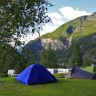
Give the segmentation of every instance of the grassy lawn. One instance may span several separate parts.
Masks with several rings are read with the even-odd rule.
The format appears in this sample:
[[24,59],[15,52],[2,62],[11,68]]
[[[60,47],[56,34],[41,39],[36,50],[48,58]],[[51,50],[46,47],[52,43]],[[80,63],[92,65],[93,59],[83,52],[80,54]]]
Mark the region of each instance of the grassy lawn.
[[11,77],[7,77],[9,78],[0,78],[0,96],[96,96],[96,80],[83,80],[67,79],[58,79],[58,83],[44,84],[40,84],[27,86],[20,83],[15,80],[15,78]]
[[91,66],[87,66],[85,69],[85,71],[87,71],[93,73],[93,68],[95,67]]

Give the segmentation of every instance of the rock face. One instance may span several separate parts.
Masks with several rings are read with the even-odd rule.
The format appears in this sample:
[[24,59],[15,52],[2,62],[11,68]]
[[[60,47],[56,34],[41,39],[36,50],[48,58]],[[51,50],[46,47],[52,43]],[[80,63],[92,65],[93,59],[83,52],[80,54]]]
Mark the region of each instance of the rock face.
[[96,12],[94,12],[94,13],[88,16],[84,16],[80,17],[81,21],[92,20],[92,21],[96,20]]
[[55,39],[53,40],[50,38],[45,38],[47,39],[42,39],[41,42],[42,42],[42,46],[46,49],[47,49],[49,43],[50,43],[53,50],[59,50],[66,49],[70,47],[69,43],[66,39],[66,41],[65,45],[63,41],[62,43],[59,39]]
[[33,50],[35,52],[43,49],[47,49],[49,43],[50,45],[51,43],[51,48],[56,51],[58,50],[67,49],[71,46],[72,37],[71,37],[68,39],[64,42],[63,42],[58,39],[53,39],[49,38],[39,39],[34,42],[28,43],[29,44],[24,47],[27,48],[29,50]]
[[96,20],[96,13],[95,11],[92,15],[88,16],[88,20],[94,20],[92,21]]

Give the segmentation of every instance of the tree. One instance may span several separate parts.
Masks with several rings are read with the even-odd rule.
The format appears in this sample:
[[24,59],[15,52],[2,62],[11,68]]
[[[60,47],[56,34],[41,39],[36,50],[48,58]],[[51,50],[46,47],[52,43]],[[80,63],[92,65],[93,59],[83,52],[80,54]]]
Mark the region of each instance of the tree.
[[77,66],[81,67],[83,63],[83,60],[82,55],[80,51],[80,47],[78,43],[76,42],[75,46],[74,46],[72,55],[69,62],[70,62],[70,66],[73,67],[73,66]]
[[45,48],[42,52],[41,57],[41,64],[42,64],[47,68],[56,68],[57,66],[57,62],[56,55],[54,51],[51,47],[51,44],[49,44],[46,50]]
[[91,66],[91,60],[87,58],[89,57],[84,57],[83,60],[83,65],[84,67],[89,66]]
[[15,67],[16,68],[14,68],[16,73],[20,73],[23,69],[24,71],[24,69],[28,64],[28,60],[22,56],[21,58],[20,56],[20,59],[17,63]]
[[14,67],[13,68],[14,65],[14,60],[15,62],[14,58],[15,57],[11,55],[13,54],[7,54],[5,61],[4,68],[4,73],[7,73],[9,69],[13,69]]
[[43,24],[44,24],[51,21],[47,14],[46,14],[48,11],[48,7],[51,6],[52,6],[52,4],[46,0],[0,0],[0,42],[2,43],[6,43],[15,42],[15,45],[19,45],[21,44],[20,39],[20,38],[24,33],[24,35],[28,33],[29,31],[34,34],[36,32],[40,33],[39,32]]
[[30,64],[35,63],[35,57],[32,51],[32,50],[24,48],[23,48],[22,52],[24,57],[28,59],[29,62],[27,63]]
[[[6,55],[5,52],[6,54],[5,46],[0,46],[0,73],[4,72],[3,71],[6,59]],[[0,43],[0,45],[1,45],[1,44]]]
[[24,64],[25,63],[21,60],[17,58],[19,58],[19,54],[17,57],[14,55],[17,55],[17,52],[13,52],[9,49],[13,47],[5,46],[7,45],[11,43],[11,44],[15,43],[15,46],[20,45],[23,43],[20,41],[20,37],[29,33],[35,34],[33,33],[37,32],[39,33],[39,32],[43,24],[44,24],[51,21],[47,14],[46,14],[48,11],[48,7],[51,6],[52,6],[52,4],[46,0],[0,0],[0,54],[0,68],[2,65],[2,69],[4,65],[4,71],[7,72],[9,68],[13,68],[14,64],[20,64],[20,63]]
[[14,48],[7,44],[6,44],[0,47],[0,62],[1,72],[4,72],[2,71],[7,72],[8,70],[9,69],[13,67],[15,63],[14,64],[14,60],[16,53],[14,49]]
[[26,66],[28,62],[26,58],[22,55],[17,52],[17,50],[8,44],[4,44],[6,45],[0,46],[0,73],[7,73],[9,69],[14,69],[16,65],[17,67],[17,64],[21,64],[20,67],[21,68],[23,69],[24,67],[22,66]]

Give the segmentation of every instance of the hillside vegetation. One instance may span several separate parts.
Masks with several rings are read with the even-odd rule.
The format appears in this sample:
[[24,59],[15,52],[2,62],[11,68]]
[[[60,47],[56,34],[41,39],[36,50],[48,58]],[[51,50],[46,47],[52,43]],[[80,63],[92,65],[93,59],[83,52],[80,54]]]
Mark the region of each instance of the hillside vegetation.
[[[75,42],[78,42],[80,46],[83,59],[84,62],[90,61],[90,63],[95,62],[96,62],[96,33],[96,13],[92,13],[94,14],[87,16],[83,16],[75,19],[62,25],[54,31],[52,33],[48,33],[44,35],[43,35],[39,38],[35,39],[37,40],[31,41],[24,47],[29,50],[29,48],[32,52],[36,53],[35,54],[37,58],[39,56],[39,57],[38,61],[40,59],[40,51],[45,48],[48,44],[49,43],[51,43],[52,47],[55,51],[57,56],[58,61],[60,61],[62,63],[68,64],[70,58],[72,54],[72,51],[74,47]],[[38,54],[39,52],[39,55]]]

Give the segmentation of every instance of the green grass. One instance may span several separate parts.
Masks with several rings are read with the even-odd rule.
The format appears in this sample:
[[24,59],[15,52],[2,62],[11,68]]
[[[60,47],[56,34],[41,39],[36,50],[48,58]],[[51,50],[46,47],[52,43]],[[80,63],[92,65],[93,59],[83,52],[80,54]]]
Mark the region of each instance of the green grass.
[[85,66],[85,71],[87,71],[93,73],[93,66],[87,66],[86,68]]
[[96,96],[96,80],[81,80],[71,79],[67,79],[61,78],[63,79],[58,79],[58,83],[41,84],[27,86],[22,84],[18,82],[12,77],[7,77],[9,78],[0,78],[0,96]]
[[57,78],[64,78],[65,73],[64,75],[64,73],[61,73],[57,74],[57,73],[53,75]]

